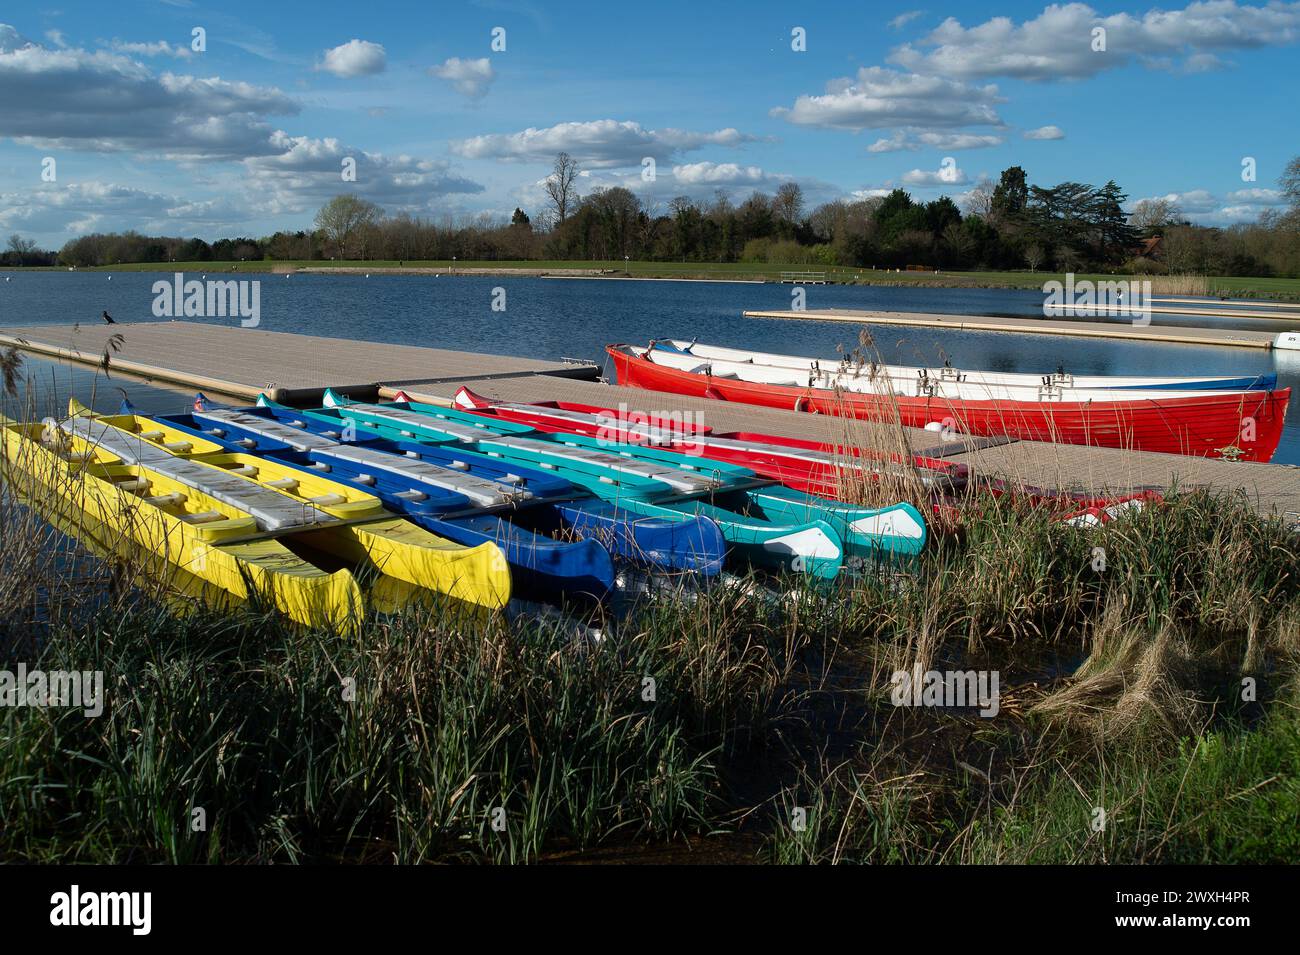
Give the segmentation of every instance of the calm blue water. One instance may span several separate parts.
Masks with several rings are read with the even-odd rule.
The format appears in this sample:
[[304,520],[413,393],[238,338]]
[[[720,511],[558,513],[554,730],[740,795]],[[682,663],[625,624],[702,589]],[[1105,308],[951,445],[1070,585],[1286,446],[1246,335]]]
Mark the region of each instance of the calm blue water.
[[[860,326],[846,323],[742,318],[744,309],[787,309],[791,303],[791,286],[727,283],[563,280],[482,276],[261,276],[262,329],[555,359],[571,356],[605,362],[604,343],[643,343],[651,337],[698,338],[709,343],[834,358],[836,345],[856,346]],[[877,347],[887,362],[935,364],[947,357],[960,367],[1043,374],[1061,366],[1077,374],[1169,375],[1278,373],[1281,383],[1300,390],[1300,354],[1243,349],[878,326],[872,329]],[[120,322],[152,321],[152,284],[168,274],[0,272],[0,325],[84,322],[94,325],[105,308]],[[1042,293],[1035,291],[825,286],[807,286],[808,309],[841,307],[958,314],[1041,316]],[[28,370],[58,395],[43,399],[58,404],[71,391],[85,400],[94,385],[100,409],[116,407],[121,387],[146,411],[183,411],[185,393],[119,380],[107,383],[90,372],[28,358]],[[1300,464],[1300,411],[1293,408],[1275,462]],[[1223,319],[1217,326],[1277,331],[1300,328],[1299,309],[1294,324]],[[493,289],[505,289],[505,311],[492,311]],[[213,355],[213,371],[219,375],[223,356]]]

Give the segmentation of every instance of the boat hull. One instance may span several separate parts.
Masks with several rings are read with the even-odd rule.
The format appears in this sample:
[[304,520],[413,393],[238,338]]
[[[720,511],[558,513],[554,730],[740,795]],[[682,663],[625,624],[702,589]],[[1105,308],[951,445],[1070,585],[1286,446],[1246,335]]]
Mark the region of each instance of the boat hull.
[[623,346],[608,346],[621,385],[807,412],[898,422],[911,428],[937,425],[970,434],[1200,456],[1237,458],[1252,461],[1270,461],[1280,440],[1290,390],[1212,394],[1188,398],[1148,398],[1107,402],[1041,402],[949,400],[925,397],[883,396],[766,384],[687,372],[648,361]]
[[[354,566],[365,565],[395,579],[476,606],[497,610],[509,601],[511,584],[508,565],[497,545],[484,541],[471,548],[438,536],[389,512],[370,489],[353,483],[329,480],[319,472],[273,457],[226,451],[219,443],[181,431],[174,423],[134,415],[95,418],[93,425],[102,429],[97,450],[133,456],[152,470],[167,471],[189,491],[216,494],[235,499],[257,500],[258,528],[250,537],[292,536],[304,546]],[[164,441],[156,436],[165,431],[183,440]],[[201,439],[211,450],[195,446]]]
[[598,500],[585,500],[554,505],[564,532],[598,541],[614,555],[629,562],[662,570],[695,573],[705,576],[716,576],[723,568],[727,547],[722,531],[715,522],[705,517],[691,517],[685,514],[649,515],[640,509],[633,510],[629,504]]
[[348,634],[357,631],[364,610],[360,586],[346,569],[327,574],[272,538],[226,541],[211,533],[217,525],[192,526],[116,486],[148,476],[164,491],[167,483],[141,466],[93,464],[78,468],[21,433],[21,424],[4,427],[4,457],[6,478],[21,483],[20,494],[37,506],[38,511],[57,511],[61,528],[75,528],[84,514],[90,527],[108,529],[115,533],[114,549],[121,557],[147,555],[227,593],[241,602],[262,599],[295,621],[312,626],[326,626]]

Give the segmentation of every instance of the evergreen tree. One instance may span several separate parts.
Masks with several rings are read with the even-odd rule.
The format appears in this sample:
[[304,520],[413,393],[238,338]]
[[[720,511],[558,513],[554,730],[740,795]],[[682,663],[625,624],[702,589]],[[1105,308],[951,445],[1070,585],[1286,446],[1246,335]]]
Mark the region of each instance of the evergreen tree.
[[1026,174],[1021,166],[1014,166],[1002,171],[998,185],[994,189],[990,205],[992,217],[997,227],[1013,227],[1018,224],[1026,212],[1029,196],[1029,190]]
[[1097,248],[1097,259],[1104,263],[1121,263],[1127,259],[1129,251],[1138,244],[1138,233],[1129,223],[1121,205],[1129,198],[1114,181],[1110,180],[1100,189],[1095,192],[1092,201],[1092,216]]

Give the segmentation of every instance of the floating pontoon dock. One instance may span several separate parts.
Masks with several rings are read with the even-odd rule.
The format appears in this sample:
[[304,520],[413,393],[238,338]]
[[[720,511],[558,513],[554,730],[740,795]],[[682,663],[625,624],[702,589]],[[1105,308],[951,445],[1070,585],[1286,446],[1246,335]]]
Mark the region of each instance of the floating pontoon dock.
[[309,401],[330,386],[374,392],[381,385],[411,386],[538,375],[595,380],[600,368],[592,362],[540,360],[347,339],[339,339],[185,321],[104,325],[53,325],[0,327],[0,346],[16,345],[37,354],[100,367],[107,352],[109,368],[150,379],[253,399],[260,391],[281,402]]

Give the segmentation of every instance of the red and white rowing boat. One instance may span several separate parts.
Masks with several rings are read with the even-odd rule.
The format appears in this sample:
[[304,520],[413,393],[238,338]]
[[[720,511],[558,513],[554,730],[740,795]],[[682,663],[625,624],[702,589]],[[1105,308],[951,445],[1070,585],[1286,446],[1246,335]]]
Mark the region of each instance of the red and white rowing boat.
[[620,384],[687,395],[818,413],[840,415],[983,435],[1256,461],[1270,461],[1280,440],[1291,389],[1268,391],[1145,391],[1141,397],[1118,397],[1107,391],[1047,387],[1021,400],[944,395],[935,390],[916,395],[901,394],[884,382],[881,393],[770,382],[771,369],[737,362],[705,362],[625,344],[607,346]]
[[716,434],[707,426],[620,409],[578,403],[551,401],[531,405],[491,400],[462,387],[455,395],[456,407],[524,424],[550,433],[575,433],[619,443],[644,444],[741,465],[792,488],[820,496],[835,498],[850,488],[888,474],[913,477],[934,492],[949,493],[965,487],[968,471],[964,465],[919,455],[905,457],[901,454],[774,435],[739,432]]

